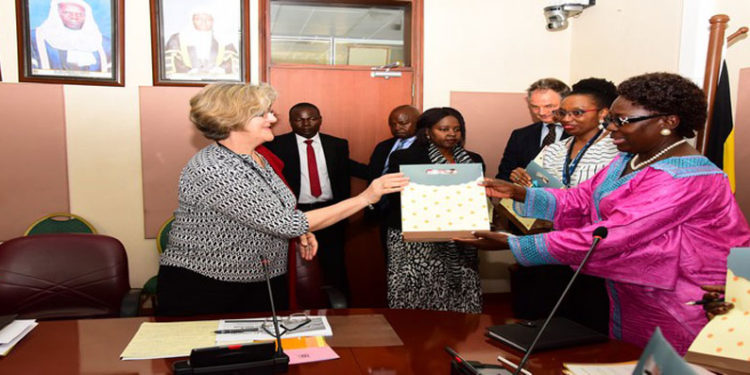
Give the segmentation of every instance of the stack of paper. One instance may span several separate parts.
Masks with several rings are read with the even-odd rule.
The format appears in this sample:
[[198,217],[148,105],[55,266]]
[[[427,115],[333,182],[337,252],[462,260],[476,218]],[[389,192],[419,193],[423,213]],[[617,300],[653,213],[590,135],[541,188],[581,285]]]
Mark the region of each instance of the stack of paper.
[[[279,318],[280,330],[282,334],[282,347],[290,359],[289,365],[335,359],[340,358],[326,342],[323,336],[332,336],[333,334],[330,324],[325,316],[299,316],[287,318]],[[274,331],[271,319],[231,319],[219,321],[216,337],[216,344],[227,344],[247,342],[268,341],[274,340],[274,336],[267,333]],[[306,319],[311,320],[303,325],[299,325]]]
[[[273,325],[270,319],[229,319],[227,320],[220,320],[216,336],[216,343],[219,344],[251,341],[256,340],[272,340],[276,338],[268,332],[274,333]],[[280,330],[283,338],[322,336],[333,336],[332,330],[325,316],[301,316],[289,318],[279,318]],[[308,319],[311,321],[294,330],[293,328],[299,325],[302,321]]]
[[290,358],[290,365],[336,359],[340,358],[327,343],[321,335],[316,337],[304,337],[286,338],[282,339],[282,346],[285,352]]
[[[189,356],[192,349],[212,346],[216,344],[223,345],[273,340],[274,338],[266,333],[262,326],[270,319],[244,319],[155,323],[147,322],[142,324],[121,355],[121,359],[126,360],[184,357]],[[325,316],[309,316],[310,322],[282,335],[282,345],[290,360],[290,364],[319,361],[340,358],[326,343],[322,336],[332,336],[332,329]],[[308,319],[308,317],[281,318],[281,324],[289,328],[297,326],[294,319]]]
[[36,326],[39,324],[34,320],[15,320],[10,323],[0,330],[0,356],[6,356],[11,349]]
[[182,357],[189,356],[192,349],[213,346],[215,342],[215,331],[219,322],[217,320],[205,321],[167,322],[162,323],[152,322],[142,323],[138,330],[120,356],[124,360],[134,360]]

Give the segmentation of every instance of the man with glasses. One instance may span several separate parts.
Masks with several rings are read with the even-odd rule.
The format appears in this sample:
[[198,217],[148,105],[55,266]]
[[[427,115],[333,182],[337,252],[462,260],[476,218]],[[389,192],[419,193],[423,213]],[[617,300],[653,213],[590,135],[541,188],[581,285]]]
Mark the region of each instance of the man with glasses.
[[547,145],[570,136],[564,132],[562,127],[556,120],[553,112],[559,108],[562,99],[570,90],[566,84],[554,78],[545,78],[532,83],[527,90],[527,104],[532,117],[536,121],[533,124],[514,130],[511,135],[506,145],[496,178],[510,181],[510,173],[517,168],[525,168],[531,160],[533,160],[542,148]]
[[[322,122],[322,117],[318,108],[314,104],[302,102],[294,105],[289,111],[289,121],[293,131],[276,137],[266,146],[284,162],[283,174],[285,178],[298,200],[298,208],[304,212],[332,205],[350,197],[350,182],[351,170],[348,141],[319,132]],[[349,288],[345,264],[345,233],[346,221],[342,221],[325,229],[314,232],[319,244],[318,258],[322,269],[324,284],[333,287],[348,297]]]

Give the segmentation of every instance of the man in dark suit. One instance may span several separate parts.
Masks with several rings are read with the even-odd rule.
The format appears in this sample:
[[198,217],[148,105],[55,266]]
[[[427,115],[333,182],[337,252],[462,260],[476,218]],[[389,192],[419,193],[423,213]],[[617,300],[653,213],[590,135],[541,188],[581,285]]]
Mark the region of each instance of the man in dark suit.
[[[385,140],[377,144],[372,153],[368,166],[368,183],[384,174],[388,167],[388,162],[391,154],[395,151],[409,148],[414,142],[416,138],[416,122],[420,112],[416,107],[409,105],[402,105],[393,109],[388,118],[388,124],[393,137]],[[387,216],[387,199],[382,199],[370,209],[365,209],[365,218],[369,221],[381,224]],[[386,237],[386,226],[382,224],[380,230],[382,246],[384,251],[386,262],[388,258],[387,254]]]
[[[303,211],[307,211],[331,205],[350,197],[350,165],[348,141],[318,132],[323,121],[318,108],[310,103],[298,103],[289,110],[289,119],[293,131],[276,137],[265,145],[284,162],[283,174],[298,200],[298,208]],[[321,266],[325,285],[334,287],[347,296],[349,290],[345,262],[345,220],[325,229],[314,232],[319,244],[318,258]]]
[[555,119],[552,112],[559,108],[562,99],[570,90],[566,84],[554,78],[545,78],[532,83],[527,90],[527,103],[532,117],[536,122],[530,125],[516,129],[512,133],[506,145],[496,178],[510,181],[510,173],[517,168],[524,168],[534,159],[544,146],[569,136]]
[[415,139],[416,127],[416,121],[419,115],[419,109],[410,105],[402,105],[392,110],[388,118],[388,124],[393,137],[385,140],[377,144],[370,158],[368,168],[369,182],[383,175],[387,169],[387,163],[390,155],[393,151],[401,149],[409,148]]

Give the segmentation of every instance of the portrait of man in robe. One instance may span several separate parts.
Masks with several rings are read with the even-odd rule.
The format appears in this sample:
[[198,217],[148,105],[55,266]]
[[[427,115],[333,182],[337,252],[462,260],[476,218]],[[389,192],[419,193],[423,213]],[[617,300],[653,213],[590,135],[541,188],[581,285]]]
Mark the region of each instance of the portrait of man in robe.
[[162,0],[160,4],[162,17],[160,39],[162,55],[160,64],[162,70],[160,76],[167,81],[199,81],[203,82],[230,81],[241,82],[243,77],[241,68],[242,22],[242,2],[237,0]]
[[113,48],[112,19],[113,21],[113,1],[91,0],[32,0],[28,2],[29,26],[29,42],[28,49],[32,75],[88,77],[93,78],[111,78],[113,74],[112,54]]

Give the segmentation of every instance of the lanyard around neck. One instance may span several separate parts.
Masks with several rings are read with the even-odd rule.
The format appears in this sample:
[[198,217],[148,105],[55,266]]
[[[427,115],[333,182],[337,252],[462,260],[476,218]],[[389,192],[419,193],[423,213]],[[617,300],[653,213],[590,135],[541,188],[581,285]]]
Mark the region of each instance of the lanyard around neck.
[[571,162],[571,156],[574,144],[575,144],[575,139],[573,138],[567,152],[563,168],[563,178],[562,182],[566,187],[570,187],[570,181],[573,173],[577,167],[581,159],[587,150],[593,145],[603,132],[603,129],[600,129],[584,146],[577,154]]

